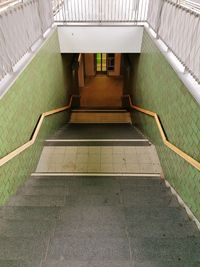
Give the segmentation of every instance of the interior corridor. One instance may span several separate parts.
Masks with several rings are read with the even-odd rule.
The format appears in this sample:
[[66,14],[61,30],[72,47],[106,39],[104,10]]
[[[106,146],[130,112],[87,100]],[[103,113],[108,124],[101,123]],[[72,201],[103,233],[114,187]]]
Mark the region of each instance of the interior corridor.
[[87,107],[89,108],[94,107],[98,108],[99,107],[121,107],[122,103],[121,102],[122,93],[123,89],[123,78],[119,76],[120,77],[113,77],[105,75],[97,75],[93,77],[87,77],[85,81],[85,86],[81,88],[80,89],[81,103],[81,107]]

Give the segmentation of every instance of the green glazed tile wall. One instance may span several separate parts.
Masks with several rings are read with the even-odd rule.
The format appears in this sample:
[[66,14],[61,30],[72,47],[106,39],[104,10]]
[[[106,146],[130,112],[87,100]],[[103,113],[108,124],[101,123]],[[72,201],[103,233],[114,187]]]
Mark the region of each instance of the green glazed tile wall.
[[[57,31],[56,29],[30,63],[15,82],[6,94],[0,101],[0,157],[2,157],[27,141],[30,137],[41,113],[63,106],[68,102],[68,96],[70,92],[71,76],[69,64],[71,56],[65,57],[65,63],[59,52],[59,47]],[[31,172],[35,170],[43,145],[42,143],[44,139],[68,120],[68,114],[65,112],[46,118],[38,138],[35,144],[24,152],[1,167],[0,168],[0,204],[5,203],[9,196],[15,193],[19,185],[23,183],[27,179]]]
[[[171,142],[200,162],[200,107],[183,84],[150,37],[146,31],[144,31],[142,50],[141,55],[128,55],[131,62],[131,72],[130,93],[132,94],[133,102],[140,107],[154,111],[159,115],[168,138]],[[185,202],[191,209],[198,219],[200,219],[200,172],[193,167],[169,149],[163,145],[158,131],[153,119],[138,112],[133,112],[133,120],[143,132],[156,145],[165,177],[176,190]]]

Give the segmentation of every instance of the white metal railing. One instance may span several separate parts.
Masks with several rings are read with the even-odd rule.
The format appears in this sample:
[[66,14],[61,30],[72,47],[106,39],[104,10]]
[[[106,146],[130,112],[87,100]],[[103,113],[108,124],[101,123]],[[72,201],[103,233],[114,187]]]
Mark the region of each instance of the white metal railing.
[[57,6],[57,12],[54,12],[55,15],[54,18],[56,22],[70,22],[74,23],[91,22],[136,22],[141,22],[146,21],[147,17],[148,5],[149,0],[57,0],[53,0],[55,6]]
[[[149,4],[149,8],[147,21],[157,34],[157,35],[167,46],[176,56],[179,60],[184,66],[187,71],[191,74],[198,83],[200,83],[200,59],[199,55],[200,51],[200,5],[191,1],[180,1],[164,0],[150,0]],[[195,9],[190,7],[194,7],[195,5]]]
[[15,65],[26,53],[30,51],[34,43],[41,38],[44,32],[51,26],[53,22],[53,18],[52,5],[51,0],[27,0],[8,7],[8,4],[6,9],[0,10],[0,80],[9,73],[12,73],[13,69]]
[[199,2],[197,1],[183,0],[181,0],[180,3],[182,5],[188,8],[189,9],[194,11],[200,13],[200,0]]

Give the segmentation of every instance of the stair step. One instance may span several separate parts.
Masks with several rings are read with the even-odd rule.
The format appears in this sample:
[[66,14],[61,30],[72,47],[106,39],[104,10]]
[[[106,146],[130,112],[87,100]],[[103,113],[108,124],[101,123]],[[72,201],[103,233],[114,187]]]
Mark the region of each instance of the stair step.
[[41,267],[80,267],[131,267],[133,266],[131,261],[114,261],[116,260],[109,261],[103,260],[105,261],[95,260],[97,261],[92,260],[88,261],[80,261],[74,260],[76,261],[64,260],[48,260],[50,261],[45,261]]
[[153,187],[166,188],[162,180],[160,180],[160,177],[140,177],[142,176],[129,178],[123,177],[122,178],[115,176],[61,176],[55,176],[47,175],[43,176],[37,175],[39,176],[35,175],[33,176],[32,176],[26,181],[25,186],[49,186],[64,187],[62,186],[68,187],[71,183],[79,185],[79,187],[81,187],[85,185],[96,185],[94,186],[102,185],[109,186],[110,183],[114,184],[115,183],[119,183],[122,189],[130,188],[130,190],[135,188],[136,187]]
[[117,139],[145,139],[143,135],[132,125],[129,123],[112,123],[105,123],[101,124],[85,123],[84,124],[80,123],[81,124],[75,123],[69,123],[65,125],[59,130],[50,138],[48,139],[84,139]]
[[161,238],[168,238],[172,237],[176,238],[191,237],[199,237],[199,233],[197,232],[195,223],[189,222],[180,222],[166,221],[162,223],[159,219],[159,221],[152,221],[152,222],[148,219],[142,223],[138,224],[134,222],[128,224],[127,230],[131,238],[140,238],[144,237]]
[[[134,261],[134,267],[175,267],[195,267],[200,266],[200,260],[198,260],[184,259],[184,261],[179,259],[180,258],[177,258],[172,260],[168,259],[157,259],[146,261],[139,262]],[[55,267],[53,266],[49,265],[51,266],[49,267]],[[61,266],[59,265],[58,265],[59,267]]]
[[41,195],[48,196],[65,196],[69,195],[69,189],[67,187],[59,186],[50,186],[44,185],[46,186],[39,186],[35,187],[31,186],[25,186],[19,189],[17,193],[17,195],[33,195],[37,196]]
[[40,220],[30,220],[30,218],[26,218],[25,220],[15,220],[17,219],[12,220],[0,219],[0,239],[3,237],[25,237],[23,238],[30,237],[34,237],[38,236],[39,237],[43,236],[44,238],[49,236],[53,233],[55,226],[55,221],[50,221],[44,220],[38,221]]
[[149,146],[152,144],[146,139],[136,139],[128,140],[112,139],[114,140],[108,139],[89,139],[91,140],[85,139],[61,139],[48,139],[44,141],[44,146],[88,146]]
[[[166,260],[171,260],[174,264],[169,266],[176,266],[176,262],[184,264],[181,266],[196,266],[192,264],[196,261],[196,262],[200,262],[200,258],[199,254],[200,248],[200,239],[191,237],[189,238],[173,238],[175,237],[167,238],[156,238],[149,237],[145,238],[131,238],[131,242],[130,242],[133,253],[133,260],[137,262],[153,261]],[[190,263],[189,265],[185,265],[185,262]]]
[[130,113],[128,112],[120,112],[106,113],[98,112],[94,113],[94,112],[89,113],[87,112],[72,112],[71,115],[70,119],[70,123],[132,123]]
[[57,196],[35,195],[37,196],[31,195],[18,195],[11,197],[11,198],[7,204],[7,206],[24,206],[49,207],[59,207],[64,206],[65,200],[64,196]]
[[0,208],[0,219],[18,220],[22,220],[22,221],[27,219],[30,220],[47,220],[54,221],[59,218],[60,212],[60,207],[32,207],[24,206],[20,207],[12,206],[5,206]]
[[126,109],[106,108],[84,108],[86,109],[81,108],[79,109],[72,109],[71,112],[76,113],[127,113],[127,110]]
[[[26,263],[26,261],[28,265],[22,265],[29,267],[39,266],[41,261],[44,257],[48,242],[48,238],[46,241],[43,237],[29,238],[17,237],[1,237],[0,240],[0,264],[6,264],[10,261],[14,264],[13,260],[14,261],[19,261],[20,264]],[[4,267],[7,265],[0,265],[0,266]]]

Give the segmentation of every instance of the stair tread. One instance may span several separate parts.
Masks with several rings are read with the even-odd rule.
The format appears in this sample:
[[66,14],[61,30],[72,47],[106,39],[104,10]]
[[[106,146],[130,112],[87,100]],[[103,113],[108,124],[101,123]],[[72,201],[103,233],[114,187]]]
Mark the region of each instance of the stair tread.
[[70,121],[70,123],[132,123],[130,113],[128,112],[71,112]]
[[51,137],[48,139],[145,139],[136,129],[135,127],[130,124],[122,124],[118,123],[114,124],[78,124],[69,123],[64,126],[59,130]]
[[[30,177],[27,181],[10,200],[4,207],[0,207],[0,266],[27,267],[39,266],[44,267],[68,267],[131,267],[134,261],[135,266],[156,267],[169,266],[198,266],[200,246],[200,235],[193,221],[190,221],[184,209],[180,207],[176,198],[166,186],[159,176],[134,177],[120,176],[108,176],[104,177],[94,176],[67,176],[39,175]],[[130,249],[132,254],[132,258],[130,261]]]

